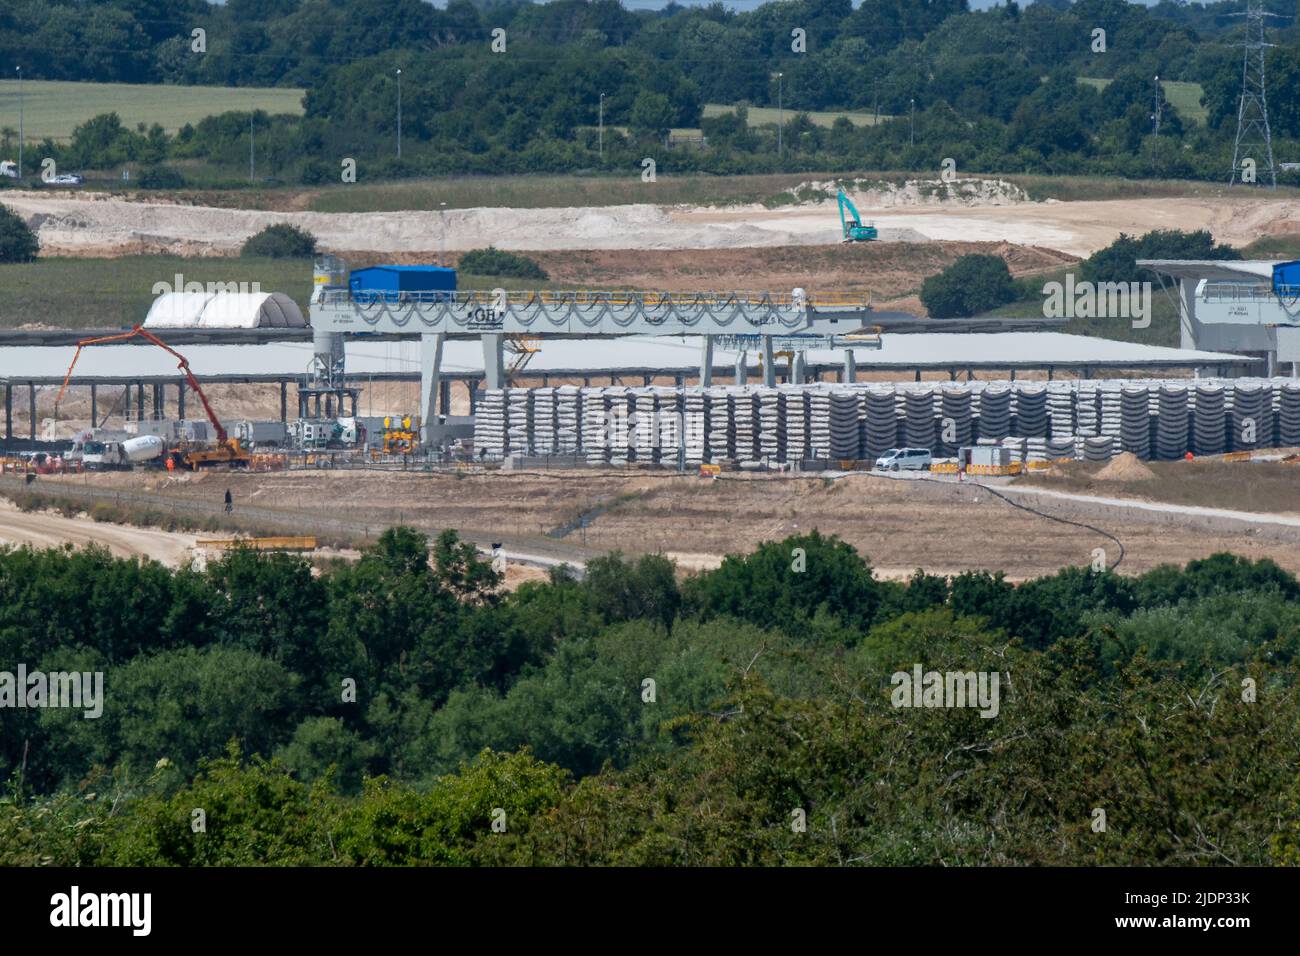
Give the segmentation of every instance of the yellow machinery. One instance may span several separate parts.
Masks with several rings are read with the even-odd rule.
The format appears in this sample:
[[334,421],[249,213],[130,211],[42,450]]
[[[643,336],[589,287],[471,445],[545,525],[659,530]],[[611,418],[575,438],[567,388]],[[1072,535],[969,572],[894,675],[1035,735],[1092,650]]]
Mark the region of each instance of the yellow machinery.
[[511,334],[506,336],[503,345],[504,349],[514,357],[508,370],[507,377],[511,387],[516,385],[515,378],[527,366],[533,355],[540,351],[540,337],[522,334]]
[[267,536],[263,537],[217,539],[196,539],[196,547],[216,551],[227,551],[239,548],[248,548],[259,551],[314,551],[317,547],[317,539],[312,536]]
[[415,452],[419,443],[418,429],[414,427],[414,423],[409,415],[400,419],[388,417],[384,417],[384,428],[382,446],[382,454],[410,454]]

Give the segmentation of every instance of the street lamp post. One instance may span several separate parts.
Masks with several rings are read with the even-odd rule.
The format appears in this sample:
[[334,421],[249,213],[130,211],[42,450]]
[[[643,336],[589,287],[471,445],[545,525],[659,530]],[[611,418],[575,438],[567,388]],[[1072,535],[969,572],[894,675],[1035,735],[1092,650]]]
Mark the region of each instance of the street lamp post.
[[439,261],[441,266],[445,268],[447,263],[446,256],[446,201],[440,202],[440,240]]
[[250,109],[250,182],[255,182],[255,133],[254,129],[255,109]]
[[603,162],[603,100],[606,95],[603,91],[599,98],[599,118],[598,122],[599,126],[599,157]]
[[780,158],[783,154],[783,73],[778,72],[778,155]]
[[914,146],[914,99],[909,99],[909,141],[911,146]]
[[20,118],[19,133],[19,144],[18,177],[20,181],[23,175],[24,141],[24,105],[22,83],[22,69],[19,65],[16,69],[18,78],[18,93]]
[[402,72],[399,67],[396,71],[397,93],[397,158],[401,159],[402,139],[402,109],[401,78]]

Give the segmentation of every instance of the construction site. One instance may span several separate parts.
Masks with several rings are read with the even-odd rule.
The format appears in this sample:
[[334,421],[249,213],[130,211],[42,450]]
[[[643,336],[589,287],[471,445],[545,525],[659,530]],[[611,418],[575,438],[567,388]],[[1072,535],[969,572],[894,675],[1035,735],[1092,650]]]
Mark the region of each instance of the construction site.
[[[886,294],[878,304],[861,284],[824,288],[815,273],[766,270],[789,287],[760,292],[686,290],[460,290],[456,270],[403,256],[355,270],[338,254],[318,258],[308,303],[283,293],[180,288],[160,295],[131,329],[20,328],[3,332],[5,489],[60,495],[86,510],[105,501],[218,520],[243,533],[317,533],[344,555],[388,523],[450,528],[530,573],[615,550],[672,554],[683,570],[714,566],[725,554],[804,527],[833,531],[861,549],[886,576],[989,567],[1019,578],[1091,560],[1097,547],[1123,572],[1246,546],[1294,568],[1300,507],[1288,494],[1300,433],[1300,349],[1295,265],[1284,261],[1151,261],[1163,296],[1178,307],[1179,348],[1063,334],[1058,318],[926,318],[909,298]],[[804,240],[849,252],[931,239],[891,232],[896,206],[876,207],[868,220],[842,191],[838,197],[839,229]],[[1006,256],[1030,275],[1097,248],[1105,237],[1083,229],[1056,249],[1011,245]],[[44,540],[11,510],[0,523],[0,537],[14,542]],[[1225,470],[1268,493],[1216,499]],[[953,548],[934,525],[967,533],[985,523],[980,549]],[[164,551],[172,562],[188,560],[200,538],[154,530],[176,538]],[[1014,223],[1036,205],[1024,202],[978,210]],[[124,553],[149,553],[159,541],[109,542]],[[808,211],[795,208],[781,225],[807,228]],[[238,507],[226,515],[219,496],[229,488]],[[1079,209],[1060,203],[1065,222],[1077,222]],[[647,251],[634,258],[641,272],[653,272]],[[956,221],[972,206],[945,208]],[[62,236],[58,218],[42,227]]]

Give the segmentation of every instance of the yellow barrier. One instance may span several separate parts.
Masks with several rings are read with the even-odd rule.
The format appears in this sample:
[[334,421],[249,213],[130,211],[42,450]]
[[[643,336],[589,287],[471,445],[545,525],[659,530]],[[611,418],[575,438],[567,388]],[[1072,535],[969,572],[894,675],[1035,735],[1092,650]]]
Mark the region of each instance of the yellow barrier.
[[245,547],[260,551],[308,551],[317,549],[317,538],[310,536],[272,536],[266,537],[217,539],[196,539],[196,547],[219,551],[224,551]]
[[973,475],[996,476],[1007,476],[1019,474],[1024,470],[1021,462],[1013,462],[1007,465],[967,465],[967,473]]
[[957,473],[959,469],[957,463],[953,462],[941,462],[932,464],[930,470],[932,473],[951,474]]
[[717,477],[721,472],[721,466],[716,464],[701,464],[699,472],[700,477]]

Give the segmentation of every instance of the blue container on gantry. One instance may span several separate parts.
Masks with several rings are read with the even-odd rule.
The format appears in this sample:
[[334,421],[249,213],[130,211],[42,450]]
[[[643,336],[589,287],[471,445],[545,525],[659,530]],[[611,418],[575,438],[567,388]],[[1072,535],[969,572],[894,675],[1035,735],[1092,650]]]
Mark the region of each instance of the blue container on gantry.
[[407,266],[391,265],[379,265],[352,271],[349,278],[349,287],[353,299],[363,301],[443,301],[451,298],[456,289],[456,269],[424,265]]
[[1300,260],[1274,264],[1273,271],[1273,290],[1275,295],[1286,298],[1295,298],[1300,296]]

